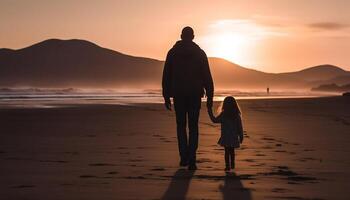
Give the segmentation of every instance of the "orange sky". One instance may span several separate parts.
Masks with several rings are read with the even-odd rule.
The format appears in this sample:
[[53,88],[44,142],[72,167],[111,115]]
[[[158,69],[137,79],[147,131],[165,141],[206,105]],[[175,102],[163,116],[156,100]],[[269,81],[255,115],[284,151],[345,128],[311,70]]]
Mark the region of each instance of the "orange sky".
[[263,0],[191,1],[179,0],[175,1],[155,0],[101,0],[97,1],[89,0],[61,0],[57,1],[37,0],[26,1],[20,0],[2,0],[0,4],[0,48],[20,48],[50,38],[60,38],[64,39],[77,38],[89,40],[102,46],[133,55],[155,58],[163,60],[168,50],[178,38],[182,27],[186,25],[192,26],[195,30],[195,41],[211,56],[222,57],[244,66],[267,72],[277,72],[292,71],[315,65],[329,63],[350,70],[350,21],[350,0]]

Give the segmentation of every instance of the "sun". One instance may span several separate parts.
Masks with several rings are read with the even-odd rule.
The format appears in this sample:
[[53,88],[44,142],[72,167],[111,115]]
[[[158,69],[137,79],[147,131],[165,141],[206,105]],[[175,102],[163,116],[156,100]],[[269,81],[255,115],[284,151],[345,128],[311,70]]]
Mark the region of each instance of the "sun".
[[248,66],[254,65],[254,62],[252,58],[255,51],[257,45],[264,35],[264,31],[261,27],[254,23],[248,20],[220,20],[210,25],[207,33],[199,39],[200,42],[207,54],[212,57],[218,57],[226,59],[230,61],[241,65]]
[[208,50],[208,54],[213,56],[216,57],[220,57],[236,63],[245,64],[248,62],[249,58],[249,49],[252,44],[252,43],[249,39],[249,38],[244,35],[228,33],[219,33],[217,34],[212,36],[211,39],[211,44]]

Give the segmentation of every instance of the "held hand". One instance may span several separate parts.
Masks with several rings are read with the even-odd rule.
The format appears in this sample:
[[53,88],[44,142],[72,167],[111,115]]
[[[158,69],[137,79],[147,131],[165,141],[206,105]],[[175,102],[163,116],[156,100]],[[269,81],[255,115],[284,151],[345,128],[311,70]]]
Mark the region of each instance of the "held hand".
[[212,113],[212,109],[208,107],[207,106],[207,111],[209,114]]
[[213,112],[211,107],[207,107],[207,111],[209,115],[209,116],[213,115]]
[[172,108],[171,103],[171,102],[170,98],[164,98],[165,103],[164,104],[167,110],[171,111],[172,110],[171,106]]
[[208,97],[207,100],[207,105],[208,111],[210,109],[211,111],[213,104],[213,98],[212,97]]
[[209,116],[211,120],[211,121],[215,123],[216,119],[214,115],[213,114],[212,108],[210,107],[211,108],[207,107],[207,111]]
[[210,119],[211,119],[212,113],[211,109],[207,109],[207,113]]

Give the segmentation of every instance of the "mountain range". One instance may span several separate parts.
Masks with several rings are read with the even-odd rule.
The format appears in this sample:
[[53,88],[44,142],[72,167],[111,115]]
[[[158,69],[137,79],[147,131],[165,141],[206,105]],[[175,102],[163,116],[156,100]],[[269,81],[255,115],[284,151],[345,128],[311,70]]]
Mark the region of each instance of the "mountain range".
[[[15,50],[11,49],[0,49],[0,87],[42,87],[46,88],[51,87],[55,88],[60,87],[105,88],[131,88],[154,89],[160,88],[164,61],[148,58],[131,56],[109,49],[104,48],[85,40],[72,39],[72,40],[49,39],[25,48]],[[321,84],[346,84],[350,83],[350,72],[333,65],[321,65],[294,72],[284,73],[267,73],[243,67],[221,58],[209,58],[210,66],[216,88],[229,89],[237,89],[241,88],[252,89],[260,89],[268,87],[280,89],[289,88],[296,89],[316,87]]]

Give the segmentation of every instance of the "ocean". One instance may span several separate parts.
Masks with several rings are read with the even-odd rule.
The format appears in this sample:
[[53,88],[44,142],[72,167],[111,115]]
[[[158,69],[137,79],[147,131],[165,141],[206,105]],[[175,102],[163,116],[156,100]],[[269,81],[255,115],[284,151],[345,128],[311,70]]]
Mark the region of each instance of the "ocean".
[[[5,88],[7,89],[0,89],[0,106],[3,107],[48,107],[47,108],[66,105],[81,104],[112,104],[125,105],[141,103],[163,103],[163,98],[160,90],[110,90],[72,89],[74,88],[62,89],[45,89],[31,88],[11,89]],[[215,92],[214,101],[222,101],[227,96],[233,96],[237,99],[254,99],[299,98],[311,98],[327,96],[334,96],[339,94],[333,93],[324,93],[308,91],[300,91],[302,90],[295,91],[291,90],[285,91],[274,91],[267,93],[266,91],[252,90],[243,91],[231,90],[217,90]],[[206,101],[204,97],[202,101]]]

